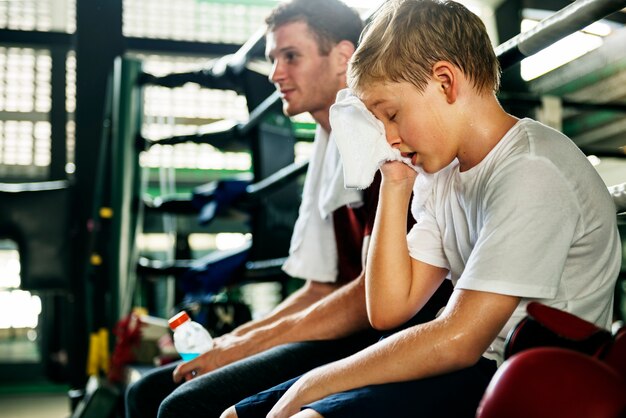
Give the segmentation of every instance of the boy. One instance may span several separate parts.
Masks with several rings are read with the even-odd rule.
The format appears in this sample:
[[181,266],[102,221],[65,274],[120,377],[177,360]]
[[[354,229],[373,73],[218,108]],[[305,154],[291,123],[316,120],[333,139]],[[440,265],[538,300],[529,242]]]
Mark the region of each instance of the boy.
[[487,384],[502,360],[504,338],[513,325],[525,315],[525,305],[532,299],[572,313],[606,328],[610,325],[614,287],[621,261],[614,206],[603,182],[582,153],[567,137],[530,119],[519,120],[503,111],[495,96],[499,82],[499,66],[482,21],[457,2],[431,0],[391,0],[366,30],[350,64],[348,84],[374,115],[384,124],[388,142],[433,176],[433,191],[422,208],[413,208],[418,222],[406,237],[403,227],[416,175],[415,170],[400,162],[383,164],[379,203],[366,269],[366,293],[369,322],[376,328],[389,329],[399,326],[419,310],[438,285],[449,278],[456,287],[446,308],[434,321],[407,328],[350,357],[319,367],[296,380],[239,403],[222,417],[380,417],[393,412],[393,417],[473,417]]

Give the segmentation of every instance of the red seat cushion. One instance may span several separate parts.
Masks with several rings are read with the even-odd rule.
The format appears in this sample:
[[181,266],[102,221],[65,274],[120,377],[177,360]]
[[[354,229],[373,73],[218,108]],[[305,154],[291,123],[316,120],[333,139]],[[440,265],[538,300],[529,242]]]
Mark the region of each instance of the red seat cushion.
[[517,353],[530,348],[546,346],[561,347],[584,353],[593,356],[601,357],[608,346],[612,345],[613,337],[610,332],[592,323],[567,312],[550,307],[537,302],[530,302],[527,307],[528,315],[513,328],[506,338],[504,356],[508,358]]
[[613,418],[623,417],[626,412],[626,384],[623,377],[609,366],[596,358],[569,349],[544,347],[529,349],[513,356],[500,367],[489,386],[482,400],[477,413],[477,418]]

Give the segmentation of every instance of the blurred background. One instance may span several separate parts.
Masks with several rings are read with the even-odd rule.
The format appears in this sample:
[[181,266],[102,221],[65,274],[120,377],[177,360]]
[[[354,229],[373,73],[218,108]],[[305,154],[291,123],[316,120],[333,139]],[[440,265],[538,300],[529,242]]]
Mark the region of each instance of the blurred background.
[[[69,417],[76,402],[68,394],[75,389],[84,392],[91,333],[103,328],[109,330],[108,345],[113,350],[115,324],[137,306],[150,318],[169,318],[199,288],[181,284],[181,273],[191,266],[177,260],[205,260],[213,254],[235,254],[240,248],[251,249],[244,280],[224,291],[209,291],[210,296],[243,303],[253,318],[265,314],[297,285],[255,261],[281,260],[297,209],[303,170],[293,176],[294,187],[279,197],[272,195],[256,205],[231,208],[198,222],[198,212],[210,210],[190,203],[215,199],[205,188],[233,178],[249,186],[278,170],[271,163],[277,151],[289,148],[284,166],[300,167],[310,156],[314,125],[308,114],[289,119],[263,108],[264,126],[245,126],[273,89],[265,79],[270,70],[258,47],[245,57],[245,70],[237,69],[232,55],[262,34],[264,18],[278,2],[273,0],[0,0],[0,417]],[[626,182],[626,167],[622,152],[626,142],[626,12],[612,13],[504,71],[500,100],[515,116],[532,116],[568,134],[596,167],[608,186]],[[462,2],[485,21],[495,47],[543,20],[572,3],[566,0],[470,0]],[[142,86],[138,101],[131,105],[132,89],[119,84],[134,71]],[[259,249],[251,243],[262,234],[277,237],[277,250]],[[346,1],[367,17],[382,1]],[[616,317],[623,319],[623,283],[621,279],[616,294]],[[202,305],[213,301],[195,299],[198,316],[210,322]],[[266,223],[277,217],[286,222],[284,234]],[[121,210],[141,216],[114,224]],[[169,74],[187,74],[185,81],[166,79]],[[226,76],[220,75],[218,62],[231,69]],[[269,148],[262,139],[268,136],[279,142]],[[132,129],[126,137],[117,130]],[[52,244],[57,252],[45,255]],[[131,175],[135,184],[123,184]],[[43,246],[30,248],[31,240]]]

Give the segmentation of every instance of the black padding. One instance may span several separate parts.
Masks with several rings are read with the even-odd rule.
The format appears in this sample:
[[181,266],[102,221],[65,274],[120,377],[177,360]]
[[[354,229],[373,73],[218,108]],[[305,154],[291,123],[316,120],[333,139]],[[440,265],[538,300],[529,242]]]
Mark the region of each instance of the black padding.
[[0,238],[13,240],[17,243],[21,267],[21,288],[27,290],[70,289],[69,264],[70,238],[69,220],[70,190],[66,182],[42,182],[40,183],[12,184],[0,184]]

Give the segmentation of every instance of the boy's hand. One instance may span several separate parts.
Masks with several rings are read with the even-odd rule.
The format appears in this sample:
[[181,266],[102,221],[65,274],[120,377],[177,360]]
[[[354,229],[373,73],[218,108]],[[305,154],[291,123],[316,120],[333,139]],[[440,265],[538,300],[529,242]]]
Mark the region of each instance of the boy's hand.
[[324,374],[317,372],[322,368],[310,371],[298,379],[284,394],[274,406],[267,415],[266,418],[287,418],[292,417],[300,411],[302,406],[322,398],[334,392],[327,390],[327,385],[321,384],[319,377],[315,378],[316,374]]
[[380,170],[382,175],[383,181],[388,182],[395,183],[399,183],[408,182],[412,186],[416,178],[418,173],[413,169],[406,164],[398,161],[388,161],[381,166]]

